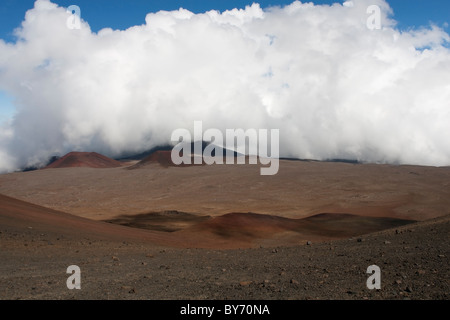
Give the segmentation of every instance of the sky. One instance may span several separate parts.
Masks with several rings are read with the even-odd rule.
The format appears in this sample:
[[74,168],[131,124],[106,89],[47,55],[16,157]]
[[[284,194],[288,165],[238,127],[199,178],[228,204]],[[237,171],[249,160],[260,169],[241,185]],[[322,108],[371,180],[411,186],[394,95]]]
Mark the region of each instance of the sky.
[[[318,0],[307,3],[278,0],[251,1],[241,0],[206,1],[82,0],[39,0],[35,6],[33,0],[2,0],[0,4],[0,173],[26,166],[43,164],[49,156],[75,150],[95,150],[113,156],[132,151],[141,151],[166,142],[172,130],[181,126],[188,127],[196,119],[223,129],[227,126],[281,127],[281,155],[305,158],[348,158],[371,162],[435,165],[450,165],[450,146],[441,138],[449,133],[449,44],[450,0],[368,0],[338,1]],[[71,4],[81,8],[82,25],[80,30],[70,30],[65,23],[69,16],[65,10]],[[368,7],[375,4],[381,8],[381,30],[369,30],[366,24]]]
[[[156,12],[162,10],[176,10],[182,7],[196,13],[201,13],[211,10],[225,11],[235,8],[242,8],[255,2],[259,3],[263,9],[272,6],[284,6],[293,2],[288,0],[263,0],[259,1],[243,0],[186,0],[182,1],[176,0],[68,0],[54,0],[59,5],[65,7],[72,5],[78,5],[82,10],[82,18],[88,21],[94,32],[106,27],[123,30],[135,25],[145,23],[145,15],[150,12]],[[446,0],[389,0],[389,4],[393,8],[396,21],[400,29],[416,28],[426,25],[432,22],[440,26],[450,22],[450,2]],[[23,19],[26,11],[33,8],[35,0],[2,0],[0,4],[0,38],[9,41],[14,41],[13,30],[19,26]],[[316,0],[311,2],[318,4],[324,4],[343,3],[338,0]],[[449,31],[448,25],[445,29]]]

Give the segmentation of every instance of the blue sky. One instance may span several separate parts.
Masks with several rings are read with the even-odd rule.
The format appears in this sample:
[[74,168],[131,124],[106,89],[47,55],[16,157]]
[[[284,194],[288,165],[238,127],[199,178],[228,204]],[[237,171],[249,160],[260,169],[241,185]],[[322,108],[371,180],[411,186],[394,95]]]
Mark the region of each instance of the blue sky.
[[[88,21],[93,31],[97,31],[105,27],[110,27],[114,29],[125,29],[134,25],[143,24],[146,13],[162,10],[175,10],[181,7],[185,8],[196,13],[203,12],[214,9],[222,11],[234,8],[243,8],[253,2],[258,2],[263,8],[273,5],[283,5],[290,4],[294,0],[206,0],[150,0],[52,0],[59,5],[66,7],[73,4],[78,5],[82,11],[82,19]],[[400,29],[407,29],[411,27],[418,27],[433,22],[442,27],[446,21],[450,24],[450,1],[446,0],[388,0],[395,13],[395,18],[399,23]],[[9,41],[14,41],[13,30],[19,26],[24,17],[25,12],[33,7],[34,0],[1,0],[0,5],[0,38]],[[343,1],[341,0],[309,0],[317,4],[329,4]],[[447,25],[446,30],[450,30]]]
[[[66,7],[73,4],[78,5],[82,10],[81,15],[83,20],[87,20],[94,32],[109,26],[114,29],[125,29],[131,26],[143,24],[147,13],[162,10],[175,10],[181,7],[185,8],[196,13],[203,12],[214,9],[221,11],[234,8],[242,8],[253,2],[258,2],[263,8],[274,5],[288,5],[292,0],[212,0],[205,1],[195,0],[127,0],[52,0],[59,5]],[[394,11],[394,18],[399,22],[398,27],[404,30],[426,26],[431,22],[450,32],[450,27],[445,23],[450,23],[450,0],[388,0]],[[34,0],[0,0],[0,38],[8,42],[15,42],[13,30],[20,26],[26,11],[34,6]],[[12,99],[0,90],[0,123],[9,117],[14,111]],[[329,4],[343,1],[339,0],[311,0],[317,4]]]

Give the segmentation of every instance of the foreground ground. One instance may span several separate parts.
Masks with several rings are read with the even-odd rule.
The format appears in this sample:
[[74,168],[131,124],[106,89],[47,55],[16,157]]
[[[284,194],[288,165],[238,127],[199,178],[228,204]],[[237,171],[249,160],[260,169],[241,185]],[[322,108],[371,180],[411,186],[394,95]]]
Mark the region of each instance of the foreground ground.
[[[450,279],[449,248],[450,216],[426,221],[357,238],[290,247],[225,250],[195,249],[177,249],[151,246],[141,243],[98,240],[89,238],[70,239],[56,233],[43,234],[38,230],[30,229],[25,233],[1,228],[0,279],[0,299],[238,299],[450,299]],[[367,267],[374,264],[381,268],[381,290],[370,290],[366,288]],[[67,277],[66,270],[69,265],[78,265],[81,270],[81,290],[68,290],[66,284]]]
[[[450,295],[450,168],[441,168],[288,161],[281,161],[279,174],[271,177],[261,177],[257,166],[207,166],[178,168],[162,167],[155,163],[131,170],[127,167],[102,169],[86,168],[47,169],[0,176],[0,299],[313,299],[449,299]],[[67,267],[77,265],[81,270],[81,290],[69,290],[66,285]],[[365,284],[369,276],[366,271],[372,264],[381,268],[381,290],[369,290]]]

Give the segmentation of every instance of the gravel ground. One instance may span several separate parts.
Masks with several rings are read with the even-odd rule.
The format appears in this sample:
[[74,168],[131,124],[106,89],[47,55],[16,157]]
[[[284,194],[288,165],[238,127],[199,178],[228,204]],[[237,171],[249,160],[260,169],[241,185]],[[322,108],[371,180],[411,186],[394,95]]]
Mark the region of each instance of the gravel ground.
[[[450,269],[449,265],[450,249],[450,215],[356,238],[329,242],[304,244],[293,247],[264,248],[233,250],[179,249],[139,243],[115,242],[83,238],[67,238],[60,234],[45,234],[33,229],[6,229],[0,225],[0,299],[57,299],[174,300],[185,299],[218,300],[230,299],[243,300],[303,300],[307,299],[360,300],[417,300],[448,300],[450,296]],[[69,276],[66,272],[69,265],[78,265],[81,270],[81,290],[69,290],[65,282]],[[366,272],[369,265],[378,265],[381,270],[381,290],[369,290],[365,284],[369,276]]]

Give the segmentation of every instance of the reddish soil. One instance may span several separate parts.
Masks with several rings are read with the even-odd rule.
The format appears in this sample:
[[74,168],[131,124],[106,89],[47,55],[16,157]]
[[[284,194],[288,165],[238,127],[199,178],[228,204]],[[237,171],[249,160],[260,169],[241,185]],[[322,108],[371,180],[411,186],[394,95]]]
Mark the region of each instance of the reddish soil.
[[[151,162],[135,171],[122,168],[60,168],[0,175],[0,253],[0,299],[312,299],[450,299],[450,237],[450,168],[281,161],[277,176],[259,176],[259,166],[241,165],[190,166],[185,168],[161,167],[160,162]],[[382,269],[382,290],[371,291],[366,288],[366,268],[374,263]],[[73,264],[80,266],[82,273],[82,290],[72,291],[66,288],[66,268]]]
[[205,164],[202,159],[202,164],[194,164],[194,156],[191,156],[191,164],[180,163],[180,165],[176,165],[172,160],[171,155],[171,151],[159,150],[154,152],[134,165],[130,166],[129,169],[137,169],[145,167],[152,164],[158,164],[164,167],[186,167],[203,165]]
[[[415,221],[386,218],[374,218],[332,214],[316,216],[304,219],[291,219],[274,216],[249,213],[233,213],[213,218],[174,211],[127,216],[106,222],[96,221],[31,204],[5,196],[0,195],[0,221],[2,226],[10,229],[19,230],[33,229],[43,233],[61,234],[72,239],[87,237],[92,239],[137,241],[155,245],[168,245],[176,247],[186,247],[227,249],[243,247],[247,248],[260,246],[260,240],[269,240],[275,237],[277,245],[290,245],[299,243],[299,239],[308,239],[318,241],[343,238],[367,233],[407,224]],[[277,234],[289,231],[295,233],[290,237],[276,239]]]
[[[384,217],[365,217],[348,214],[322,214],[300,219],[293,219],[269,215],[250,213],[232,213],[213,218],[196,226],[197,232],[211,232],[221,237],[232,239],[238,238],[251,240],[258,239],[271,238],[278,233],[287,232],[295,233],[305,239],[312,239],[321,241],[333,239],[342,239],[383,230],[400,226],[415,222],[412,220],[406,220]],[[291,244],[297,243],[294,240]]]
[[172,166],[176,166],[175,165],[172,161],[171,156],[171,151],[159,150],[154,152],[140,161],[134,165],[129,167],[129,169],[136,169],[150,164],[157,163],[164,167]]
[[65,168],[78,167],[101,168],[110,168],[121,167],[122,163],[95,152],[70,152],[64,156],[47,166],[46,168]]
[[303,218],[322,213],[346,213],[360,216],[385,217],[422,221],[450,213],[450,168],[425,167],[290,161],[281,160],[279,173],[274,176],[260,176],[260,165],[223,165],[179,167],[163,167],[157,163],[150,163],[135,170],[126,170],[130,167],[96,169],[92,168],[64,168],[40,170],[0,175],[0,193],[31,203],[95,220],[109,220],[125,215],[133,215],[174,210],[206,216],[218,216],[234,212],[252,212],[295,219]]
[[[410,224],[354,238],[298,244],[285,247],[257,248],[225,250],[220,249],[219,242],[204,232],[191,234],[191,238],[208,248],[213,240],[215,249],[188,249],[184,243],[177,249],[169,239],[182,238],[178,232],[156,232],[87,220],[6,197],[0,195],[0,288],[0,299],[240,299],[296,299],[439,299],[446,300],[450,298],[450,253],[449,248],[450,216]],[[252,230],[250,223],[256,223],[258,229],[265,231],[271,225],[278,229],[289,228],[289,219],[236,213],[210,219],[209,227],[222,228],[221,222],[237,229],[242,222],[242,231]],[[329,224],[364,219],[344,214],[324,214],[302,219],[311,222]],[[75,264],[81,268],[81,290],[70,290],[66,287],[67,267]],[[374,264],[381,268],[381,290],[370,290],[366,287],[367,267]],[[234,243],[246,243],[240,235]],[[204,229],[209,223],[202,221]],[[393,223],[387,219],[387,226]]]
[[140,229],[133,229],[113,224],[87,219],[25,202],[2,195],[0,195],[0,223],[3,227],[17,232],[32,231],[48,234],[59,235],[72,239],[80,239],[86,237],[94,239],[112,240],[121,241],[125,240],[162,242],[168,239],[163,234],[158,236],[158,233]]

